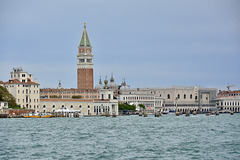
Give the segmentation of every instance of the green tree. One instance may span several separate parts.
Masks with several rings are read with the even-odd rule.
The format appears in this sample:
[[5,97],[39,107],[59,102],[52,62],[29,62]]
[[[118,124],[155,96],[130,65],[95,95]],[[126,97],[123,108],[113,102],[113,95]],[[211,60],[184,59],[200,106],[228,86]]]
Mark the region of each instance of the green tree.
[[138,104],[139,107],[143,109],[146,109],[145,105],[141,104]]
[[56,95],[51,95],[50,98],[60,98]]
[[73,94],[72,99],[81,99],[83,97],[79,95],[74,95]]
[[13,94],[12,96],[5,87],[1,86],[0,87],[0,101],[4,101],[8,102],[9,109],[10,108],[18,107],[19,105],[16,104],[16,100],[14,96],[13,98]]
[[121,103],[119,103],[118,107],[119,105],[119,110],[130,110],[135,111],[136,110],[136,106],[134,105],[130,105],[126,103],[125,104]]

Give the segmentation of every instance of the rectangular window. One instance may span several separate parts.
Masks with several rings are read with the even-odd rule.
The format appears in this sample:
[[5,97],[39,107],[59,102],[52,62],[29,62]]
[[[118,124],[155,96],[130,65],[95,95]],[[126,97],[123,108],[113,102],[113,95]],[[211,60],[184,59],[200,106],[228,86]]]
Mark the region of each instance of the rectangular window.
[[186,94],[184,94],[184,99],[186,99]]
[[25,77],[25,74],[22,74],[22,77]]
[[87,59],[87,62],[90,63],[92,62],[92,59]]
[[84,63],[85,61],[85,59],[79,59],[79,63]]
[[25,80],[22,80],[22,82],[25,82]]

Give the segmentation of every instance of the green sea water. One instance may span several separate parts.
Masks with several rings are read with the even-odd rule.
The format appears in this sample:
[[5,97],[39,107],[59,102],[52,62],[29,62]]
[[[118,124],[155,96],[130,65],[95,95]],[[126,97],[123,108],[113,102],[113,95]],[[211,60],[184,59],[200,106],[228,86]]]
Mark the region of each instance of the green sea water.
[[187,159],[233,159],[240,160],[240,114],[222,114],[218,116],[210,116],[200,115],[187,117],[183,115],[178,117],[174,115],[164,115],[160,117],[148,116],[149,117],[129,116],[118,116],[117,118],[107,117],[92,117],[70,118],[55,118],[43,119],[38,118],[34,119],[27,118],[5,119],[0,119],[0,159],[60,159],[64,160],[73,159],[162,159],[178,159],[182,160]]

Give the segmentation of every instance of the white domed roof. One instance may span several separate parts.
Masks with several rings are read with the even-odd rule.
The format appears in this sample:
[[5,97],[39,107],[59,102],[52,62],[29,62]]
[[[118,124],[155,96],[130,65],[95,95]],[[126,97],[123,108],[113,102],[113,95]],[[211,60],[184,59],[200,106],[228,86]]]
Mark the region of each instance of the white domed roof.
[[116,83],[114,82],[113,73],[111,73],[111,77],[109,85],[110,88],[117,88],[118,87]]
[[98,84],[98,86],[97,84],[95,88],[98,89],[103,89],[103,85],[102,84]]
[[100,76],[99,83],[100,84],[96,85],[95,89],[103,89],[104,87],[101,80],[101,78]]
[[122,86],[121,86],[120,90],[126,90],[130,89],[130,87],[126,85]]
[[111,87],[117,87],[117,84],[114,82],[110,82],[109,85]]
[[131,88],[126,84],[125,79],[124,79],[122,83],[122,85],[120,89],[121,90],[126,90]]

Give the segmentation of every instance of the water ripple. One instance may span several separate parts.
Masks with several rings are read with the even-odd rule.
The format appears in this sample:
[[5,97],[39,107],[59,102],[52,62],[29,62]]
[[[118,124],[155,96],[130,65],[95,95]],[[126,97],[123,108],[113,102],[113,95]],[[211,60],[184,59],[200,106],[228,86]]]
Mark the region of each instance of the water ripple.
[[127,159],[240,159],[240,140],[239,136],[240,130],[240,114],[235,114],[232,116],[227,114],[218,116],[208,116],[200,115],[187,117],[183,116],[176,117],[173,115],[165,115],[161,117],[156,117],[150,116],[146,117],[132,116],[126,116],[114,118],[99,117],[67,118],[37,119],[0,119],[0,136],[1,138],[0,143],[1,147],[0,154],[0,159],[59,159],[63,160],[72,159]]

